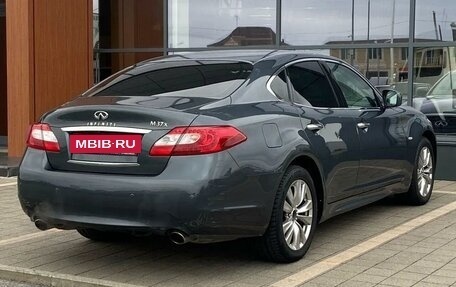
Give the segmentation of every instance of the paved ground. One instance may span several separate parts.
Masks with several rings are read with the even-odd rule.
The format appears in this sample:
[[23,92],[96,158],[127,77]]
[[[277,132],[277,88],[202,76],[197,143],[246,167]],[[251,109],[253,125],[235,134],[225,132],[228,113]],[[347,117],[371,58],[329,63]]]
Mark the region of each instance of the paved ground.
[[94,243],[83,238],[73,231],[38,231],[22,212],[18,202],[14,179],[0,179],[0,278],[3,268],[14,268],[42,276],[64,276],[69,280],[92,280],[106,286],[113,285],[113,282],[144,286],[237,286],[241,287],[264,286],[456,286],[456,182],[437,182],[430,202],[421,208],[402,205],[392,200],[386,200],[335,218],[320,225],[310,251],[304,259],[292,264],[275,264],[260,261],[252,250],[251,242],[244,240],[220,244],[176,246],[161,238],[144,238],[115,243]]
[[41,287],[43,286],[33,284],[17,282],[2,280],[0,280],[0,287]]

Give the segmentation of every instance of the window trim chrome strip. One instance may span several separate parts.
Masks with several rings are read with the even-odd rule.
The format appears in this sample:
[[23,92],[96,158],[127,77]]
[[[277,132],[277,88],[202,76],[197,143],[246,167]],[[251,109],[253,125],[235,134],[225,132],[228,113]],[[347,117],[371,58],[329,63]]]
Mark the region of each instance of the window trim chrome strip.
[[127,167],[139,166],[139,164],[137,163],[126,163],[108,162],[98,162],[90,161],[72,160],[68,160],[68,163],[84,165],[95,166],[123,166]]
[[62,131],[69,132],[88,132],[92,131],[105,132],[116,132],[123,133],[142,134],[147,134],[151,132],[153,130],[145,129],[133,128],[125,127],[121,127],[93,126],[75,126],[73,127],[65,127],[61,128]]

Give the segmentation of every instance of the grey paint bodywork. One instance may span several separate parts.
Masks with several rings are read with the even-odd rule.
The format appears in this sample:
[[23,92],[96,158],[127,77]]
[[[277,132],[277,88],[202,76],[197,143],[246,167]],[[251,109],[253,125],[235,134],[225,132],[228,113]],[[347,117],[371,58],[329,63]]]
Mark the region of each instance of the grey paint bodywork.
[[[164,235],[174,230],[185,232],[196,242],[209,242],[262,235],[268,226],[276,191],[284,173],[291,164],[300,164],[311,171],[318,188],[320,221],[372,202],[394,193],[406,192],[410,184],[418,144],[424,135],[435,143],[432,127],[424,115],[410,107],[384,107],[380,94],[376,95],[383,106],[374,109],[318,108],[303,106],[280,100],[268,89],[268,82],[288,64],[306,60],[329,61],[345,64],[337,59],[291,51],[246,51],[234,54],[227,52],[190,53],[184,57],[172,56],[140,63],[133,70],[146,71],[151,67],[168,62],[176,64],[203,59],[219,59],[251,62],[254,68],[249,79],[231,95],[223,99],[192,98],[183,105],[179,99],[144,97],[89,97],[85,95],[43,116],[41,121],[50,124],[60,143],[61,153],[50,153],[28,148],[21,163],[18,179],[19,196],[23,209],[32,220],[41,219],[51,226],[64,229],[85,228],[143,230]],[[72,162],[66,145],[69,134],[61,128],[83,126],[93,119],[93,113],[98,110],[108,111],[115,126],[152,130],[143,137],[143,150],[136,166],[86,165]],[[185,125],[232,125],[247,136],[247,141],[223,152],[200,156],[186,156],[151,158],[148,154],[150,146],[173,127]],[[325,126],[318,132],[308,130],[306,125],[318,122]],[[168,128],[150,127],[151,120],[168,122]],[[369,130],[365,131],[356,128],[359,122],[370,122]]]

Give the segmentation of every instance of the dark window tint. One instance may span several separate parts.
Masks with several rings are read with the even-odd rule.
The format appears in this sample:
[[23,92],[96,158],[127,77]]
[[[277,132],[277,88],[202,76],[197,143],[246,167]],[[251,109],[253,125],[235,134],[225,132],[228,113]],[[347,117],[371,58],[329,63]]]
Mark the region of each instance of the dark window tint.
[[377,107],[378,105],[374,91],[361,77],[351,70],[341,65],[333,63],[327,63],[330,69],[342,92],[347,103],[348,107],[361,108],[366,108]]
[[232,93],[247,79],[250,74],[252,69],[252,65],[247,63],[203,63],[199,61],[192,64],[182,62],[180,66],[176,66],[176,62],[163,65],[163,63],[157,64],[158,68],[154,69],[154,64],[144,72],[145,67],[140,67],[129,70],[115,78],[109,83],[102,83],[103,89],[95,90],[87,96],[161,96],[184,97],[217,98],[224,98]]
[[299,104],[317,107],[337,107],[338,103],[332,90],[328,80],[324,72],[318,62],[312,61],[310,62],[305,62],[296,64],[288,68],[288,72],[293,89],[293,101]]
[[273,80],[270,85],[271,89],[278,98],[285,101],[290,101],[285,71],[283,71],[277,75]]

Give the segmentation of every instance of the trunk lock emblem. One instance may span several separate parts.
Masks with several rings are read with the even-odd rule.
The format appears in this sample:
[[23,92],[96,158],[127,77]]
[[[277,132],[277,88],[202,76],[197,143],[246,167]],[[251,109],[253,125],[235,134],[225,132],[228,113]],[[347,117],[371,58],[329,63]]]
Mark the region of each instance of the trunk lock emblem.
[[109,116],[109,114],[105,111],[96,111],[94,114],[95,119],[100,120],[106,120]]

